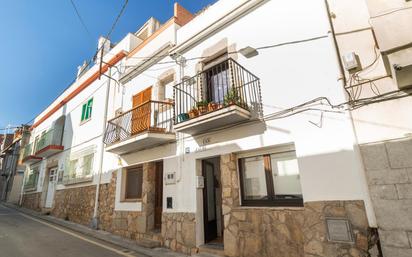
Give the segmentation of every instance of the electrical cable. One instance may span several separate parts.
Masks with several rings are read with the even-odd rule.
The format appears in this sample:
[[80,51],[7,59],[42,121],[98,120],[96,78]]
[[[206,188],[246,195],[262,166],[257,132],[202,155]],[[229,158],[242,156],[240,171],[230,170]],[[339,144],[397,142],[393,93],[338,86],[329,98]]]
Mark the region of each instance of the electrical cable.
[[91,40],[93,40],[93,36],[91,34],[82,17],[80,14],[80,13],[75,3],[74,4],[74,0],[70,0],[72,6],[80,22],[87,33]]
[[374,15],[376,16],[371,16],[370,18],[372,19],[388,15],[401,11],[405,10],[412,9],[412,6],[408,7],[399,8],[387,11],[380,14]]

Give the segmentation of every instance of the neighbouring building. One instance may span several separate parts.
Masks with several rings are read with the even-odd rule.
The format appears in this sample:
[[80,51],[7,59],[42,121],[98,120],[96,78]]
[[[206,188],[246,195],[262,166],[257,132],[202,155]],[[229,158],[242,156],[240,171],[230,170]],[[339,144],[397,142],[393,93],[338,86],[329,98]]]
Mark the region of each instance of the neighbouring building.
[[[411,117],[412,109],[412,99],[410,95],[412,83],[412,2],[401,0],[395,1],[373,0],[328,0],[338,48],[338,55],[348,57],[342,60],[343,72],[342,78],[345,83],[345,88],[354,108],[352,115],[357,144],[359,144],[376,219],[375,226],[379,228],[379,234],[384,257],[390,257],[394,256],[401,257],[412,256],[412,121]],[[353,65],[344,65],[352,62],[351,58]]]
[[324,257],[347,256],[353,257],[380,256],[411,256],[412,238],[412,179],[411,98],[407,97],[411,86],[412,34],[407,32],[412,18],[409,1],[357,0],[278,1],[274,0],[221,0],[193,15],[178,4],[174,4],[174,16],[163,24],[151,17],[137,32],[128,35],[115,46],[101,37],[99,47],[104,53],[101,70],[99,57],[91,67],[80,65],[77,80],[34,120],[29,143],[25,145],[22,160],[26,165],[23,206],[129,238],[148,246],[160,245],[187,254],[203,252],[229,256],[320,256]]
[[51,214],[57,217],[86,225],[96,225],[97,196],[96,192],[100,185],[110,181],[112,168],[118,163],[113,155],[105,153],[103,142],[107,111],[110,107],[109,96],[119,91],[119,87],[115,83],[118,77],[120,66],[126,53],[134,49],[140,41],[134,34],[129,34],[115,45],[103,37],[98,40],[98,53],[92,62],[79,66],[76,80],[41,113],[36,117],[32,126],[30,140],[24,149],[22,160],[26,165],[26,170],[22,206]]
[[15,172],[17,161],[16,154],[19,149],[18,143],[19,139],[18,133],[12,134],[6,133],[0,136],[0,201],[7,201],[8,195],[12,187],[11,186]]

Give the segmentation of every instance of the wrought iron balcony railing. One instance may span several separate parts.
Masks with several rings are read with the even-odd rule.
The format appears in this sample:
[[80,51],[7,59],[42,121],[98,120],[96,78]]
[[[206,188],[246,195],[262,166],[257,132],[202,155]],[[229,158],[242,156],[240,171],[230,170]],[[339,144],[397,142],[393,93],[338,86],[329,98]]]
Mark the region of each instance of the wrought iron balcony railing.
[[119,142],[145,132],[168,133],[172,133],[172,115],[173,103],[169,102],[150,100],[108,121],[108,122],[105,134],[104,142],[109,145],[114,143]]
[[174,98],[175,102],[174,113],[174,123],[178,124],[193,118],[230,106],[235,105],[256,114],[260,117],[262,113],[260,79],[257,77],[231,58],[230,58],[212,67],[205,70],[190,78],[186,78],[180,83],[174,86]]

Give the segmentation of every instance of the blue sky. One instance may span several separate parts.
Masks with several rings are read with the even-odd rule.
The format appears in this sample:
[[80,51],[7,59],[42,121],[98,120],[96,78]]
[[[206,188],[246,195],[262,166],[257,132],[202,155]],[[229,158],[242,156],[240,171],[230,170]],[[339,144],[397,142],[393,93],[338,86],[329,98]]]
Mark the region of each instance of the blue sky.
[[[0,9],[0,47],[1,51],[0,72],[0,130],[9,124],[18,125],[28,122],[50,104],[74,78],[78,67],[85,59],[89,59],[96,50],[98,37],[107,33],[121,8],[123,0],[74,0],[83,19],[91,33],[91,38],[81,24],[69,0],[16,0],[12,1],[2,1]],[[129,32],[135,32],[151,15],[164,23],[173,15],[173,3],[178,2],[193,13],[217,0],[130,0],[127,8],[111,37],[112,42],[117,42]]]

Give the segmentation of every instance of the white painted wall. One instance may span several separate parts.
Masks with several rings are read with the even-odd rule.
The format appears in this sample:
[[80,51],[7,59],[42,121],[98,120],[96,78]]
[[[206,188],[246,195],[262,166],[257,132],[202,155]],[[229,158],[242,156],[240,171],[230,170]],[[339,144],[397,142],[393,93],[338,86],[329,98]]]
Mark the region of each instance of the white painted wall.
[[[295,143],[301,176],[304,201],[343,200],[362,200],[366,201],[370,224],[375,224],[361,164],[357,150],[351,120],[348,113],[324,113],[321,129],[308,121],[319,123],[321,112],[313,111],[278,120],[269,120],[265,123],[255,123],[193,137],[181,134],[177,143],[145,150],[122,156],[122,161],[125,166],[164,158],[164,175],[168,172],[176,172],[177,184],[164,186],[164,201],[163,206],[165,212],[196,212],[198,221],[202,221],[201,198],[201,190],[196,189],[196,172],[200,159],[233,152],[239,152],[288,143]],[[188,59],[201,56],[203,51],[224,39],[238,50],[247,46],[257,47],[327,35],[329,30],[324,4],[322,0],[292,2],[276,0],[268,1],[248,1],[220,0],[177,31],[177,50],[184,43],[209,25],[215,24],[229,12],[246,2],[260,3],[241,17],[226,24],[195,43],[193,46],[180,53]],[[335,104],[346,101],[344,93],[338,80],[339,74],[336,63],[336,56],[329,37],[318,40],[263,50],[255,57],[247,59],[240,55],[234,56],[238,62],[261,79],[264,116],[321,96],[327,97]],[[129,86],[140,85],[134,89],[126,88],[125,106],[131,106],[131,95],[150,85],[149,79],[142,75],[133,80]],[[195,76],[197,60],[189,60],[184,70],[186,76]],[[166,199],[173,196],[174,209],[166,209]],[[184,154],[186,148],[191,150],[189,154]],[[202,145],[206,141],[210,142],[206,145]],[[155,72],[149,75],[157,76]]]
[[[367,30],[357,31],[373,26],[376,32],[377,28],[382,35],[376,39],[381,52],[404,44],[412,34],[407,19],[402,19],[403,15],[408,14],[410,19],[412,10],[410,8],[412,4],[401,0],[392,1],[376,0],[328,0],[331,11],[336,16],[333,21],[339,47],[341,54],[355,52],[359,57],[361,65],[364,69],[375,60],[376,56],[374,49],[375,41],[371,30]],[[412,120],[409,118],[412,111],[412,97],[405,98],[383,102],[365,106],[352,112],[355,125],[357,138],[359,143],[366,143],[392,139],[397,138],[401,138],[408,134],[412,133]],[[382,55],[380,55],[375,65],[359,74],[366,79],[374,79],[392,75],[386,70]],[[374,82],[381,93],[397,90],[399,89],[391,77],[385,77]],[[370,86],[366,84],[362,89],[361,97],[369,97],[375,95],[372,91]],[[408,8],[410,9],[401,10],[394,13],[370,20],[370,17],[382,14],[392,10],[397,10],[402,8]],[[406,22],[409,27],[405,28],[400,26]],[[384,34],[385,30],[388,33],[395,33],[397,37],[390,34]],[[393,23],[400,25],[393,30]],[[346,78],[351,76],[346,72]],[[392,58],[391,54],[388,58]]]

